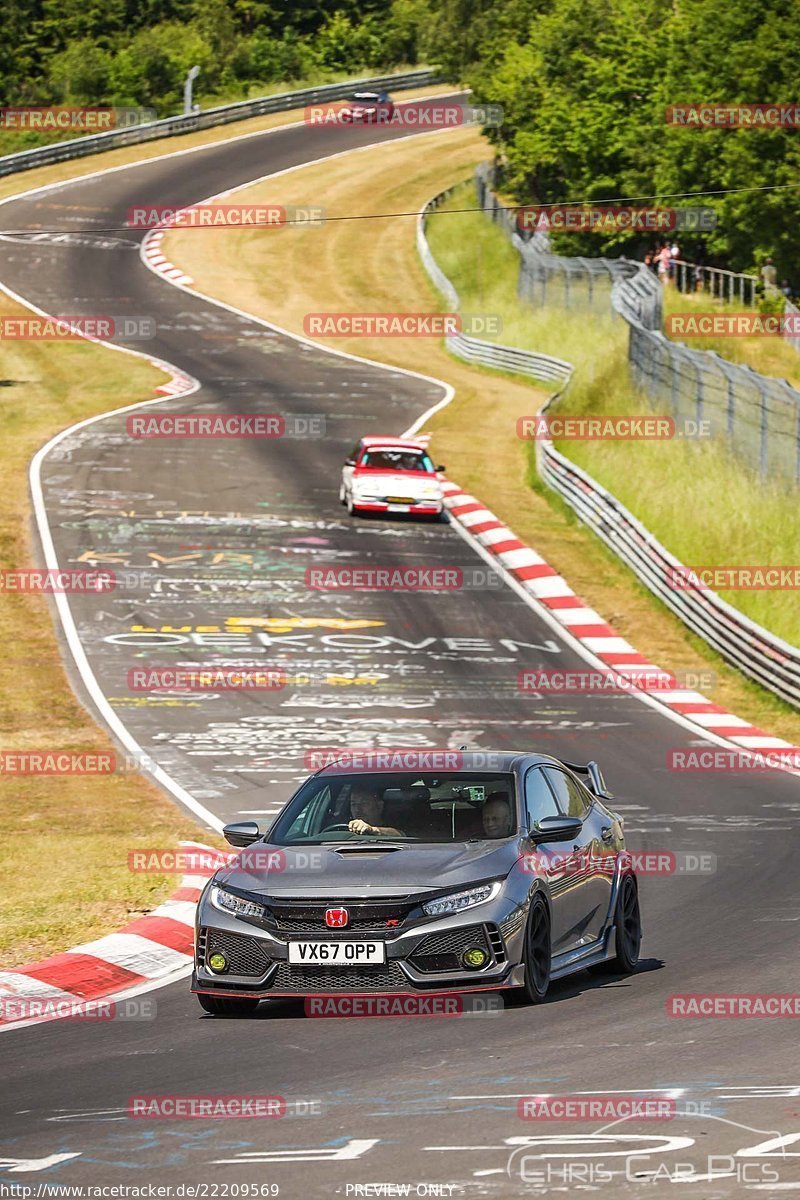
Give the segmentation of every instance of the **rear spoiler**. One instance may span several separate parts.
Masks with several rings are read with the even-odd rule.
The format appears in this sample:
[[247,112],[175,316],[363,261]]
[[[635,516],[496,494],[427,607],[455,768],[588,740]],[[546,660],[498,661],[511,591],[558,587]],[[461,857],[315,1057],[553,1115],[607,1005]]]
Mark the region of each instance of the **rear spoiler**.
[[588,777],[588,787],[596,797],[605,800],[614,798],[605,783],[602,773],[596,761],[591,761],[587,764],[578,764],[562,761],[564,766],[577,774]]

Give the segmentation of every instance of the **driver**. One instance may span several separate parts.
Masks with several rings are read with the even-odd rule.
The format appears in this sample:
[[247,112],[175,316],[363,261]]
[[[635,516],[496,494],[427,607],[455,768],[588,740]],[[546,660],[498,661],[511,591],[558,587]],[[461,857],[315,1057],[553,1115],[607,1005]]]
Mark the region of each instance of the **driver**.
[[487,838],[501,838],[510,836],[512,825],[511,807],[506,793],[497,791],[490,794],[484,804],[481,814],[484,832]]
[[373,788],[361,785],[355,785],[351,792],[350,803],[351,819],[348,824],[349,831],[359,834],[387,834],[391,836],[404,836],[401,831],[395,828],[378,824],[383,815],[384,801]]

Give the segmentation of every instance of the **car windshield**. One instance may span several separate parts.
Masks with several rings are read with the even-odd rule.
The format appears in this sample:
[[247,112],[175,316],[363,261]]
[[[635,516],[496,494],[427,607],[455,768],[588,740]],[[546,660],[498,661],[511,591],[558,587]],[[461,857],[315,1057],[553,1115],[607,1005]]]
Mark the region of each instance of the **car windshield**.
[[503,839],[517,832],[514,775],[484,772],[415,774],[386,772],[320,775],[307,781],[277,821],[269,837],[270,844],[291,845],[328,842],[389,840],[396,842],[452,843],[478,839]]
[[426,453],[413,450],[402,450],[383,449],[377,450],[365,451],[359,466],[389,470],[414,471],[430,473],[434,473],[433,463]]

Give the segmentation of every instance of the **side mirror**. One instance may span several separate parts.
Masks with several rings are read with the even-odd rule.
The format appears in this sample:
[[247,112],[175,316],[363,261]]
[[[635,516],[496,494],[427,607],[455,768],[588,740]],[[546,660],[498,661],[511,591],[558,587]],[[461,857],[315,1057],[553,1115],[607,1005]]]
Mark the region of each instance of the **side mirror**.
[[257,822],[238,822],[225,825],[223,829],[223,835],[229,844],[238,848],[243,848],[251,845],[262,837]]
[[346,458],[344,465],[347,466],[355,466],[355,459],[349,458],[347,460]]
[[579,834],[584,823],[580,818],[561,815],[554,815],[542,818],[528,834],[532,841],[536,844],[571,840]]
[[435,468],[437,472],[444,472],[447,470],[446,469],[445,465],[441,464]]

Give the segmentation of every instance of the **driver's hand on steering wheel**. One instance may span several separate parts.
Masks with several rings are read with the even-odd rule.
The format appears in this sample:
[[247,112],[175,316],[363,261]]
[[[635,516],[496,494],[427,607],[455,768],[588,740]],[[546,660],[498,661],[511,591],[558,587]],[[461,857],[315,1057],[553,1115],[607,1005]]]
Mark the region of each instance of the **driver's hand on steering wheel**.
[[353,819],[348,824],[348,829],[352,832],[360,834],[371,833],[377,833],[379,830],[362,819]]

